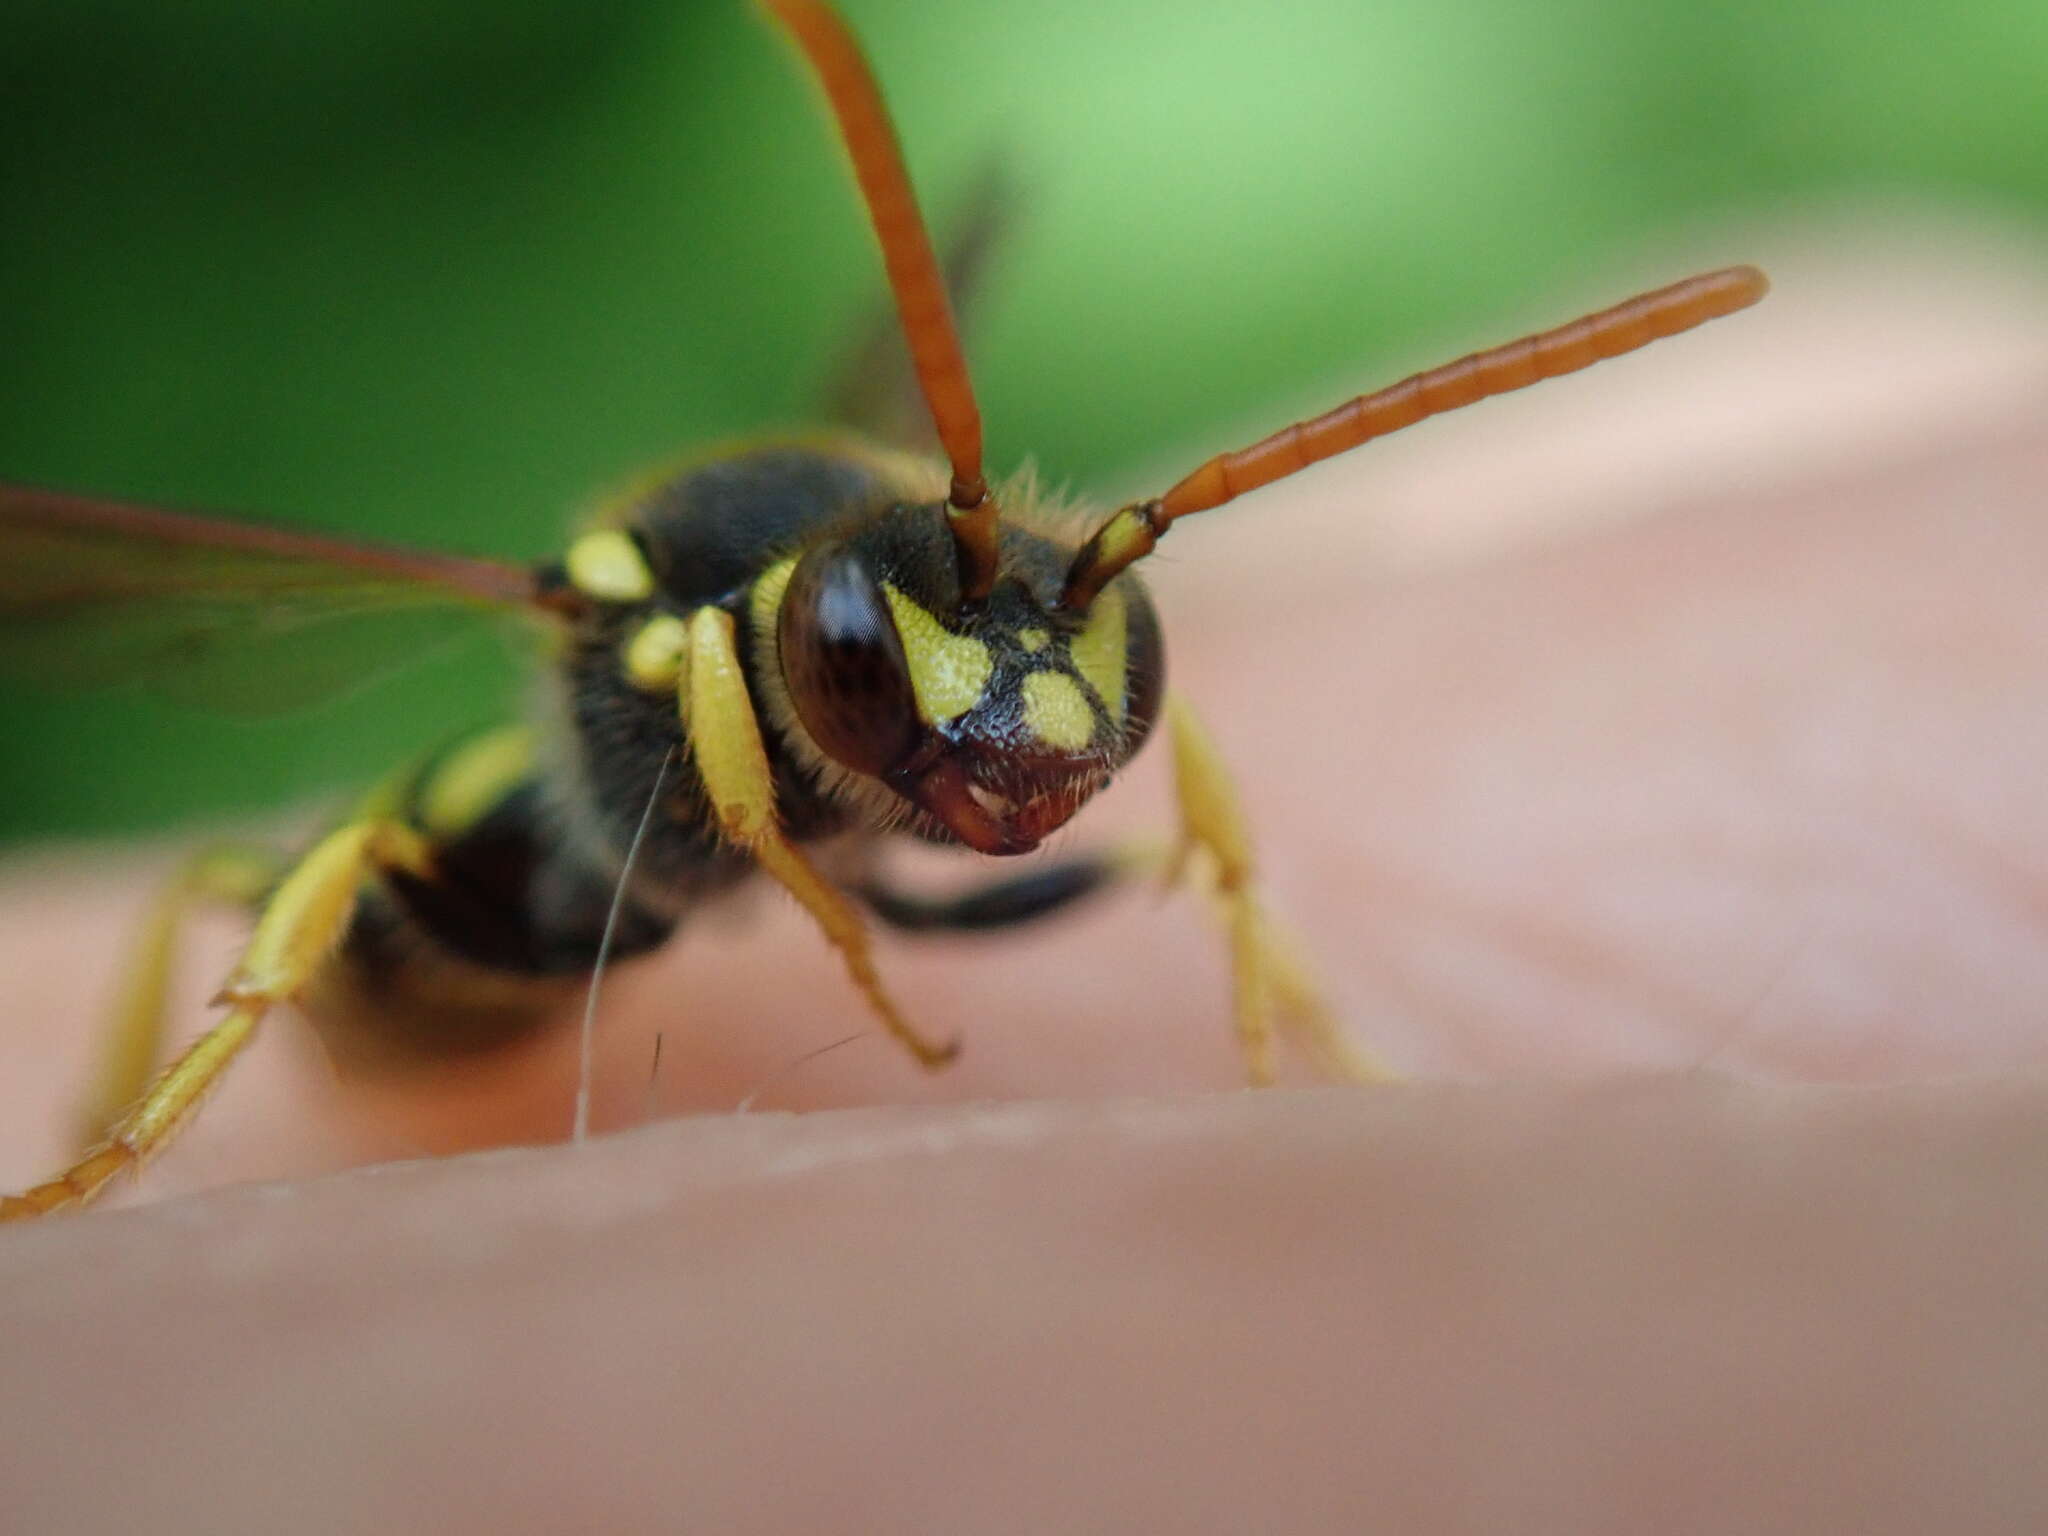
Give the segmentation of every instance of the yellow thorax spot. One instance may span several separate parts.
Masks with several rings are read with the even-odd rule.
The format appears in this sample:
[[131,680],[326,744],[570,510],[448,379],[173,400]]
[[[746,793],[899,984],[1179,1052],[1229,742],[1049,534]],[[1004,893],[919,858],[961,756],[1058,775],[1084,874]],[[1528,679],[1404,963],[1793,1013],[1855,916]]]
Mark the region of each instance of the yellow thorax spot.
[[474,826],[531,773],[535,753],[531,729],[518,725],[489,730],[460,745],[432,770],[418,792],[418,822],[423,831],[439,836],[456,836]]
[[688,642],[687,625],[673,614],[661,614],[647,621],[628,640],[623,653],[623,668],[628,681],[639,690],[654,693],[666,692],[677,685]]
[[972,708],[980,699],[993,670],[993,658],[983,641],[948,631],[935,617],[892,585],[884,584],[884,590],[905,655],[920,716],[928,725],[948,722]]
[[1079,684],[1064,672],[1036,671],[1026,676],[1023,683],[1024,718],[1026,726],[1041,743],[1060,751],[1079,751],[1087,746],[1093,736],[1095,716]]
[[1046,630],[1035,628],[1026,628],[1018,631],[1017,638],[1019,642],[1028,653],[1035,653],[1042,650],[1050,638]]
[[602,601],[641,602],[654,593],[654,578],[636,544],[629,535],[619,529],[600,529],[582,535],[571,544],[564,562],[570,582],[579,592]]
[[1093,688],[1103,704],[1113,725],[1121,725],[1125,714],[1128,661],[1127,656],[1127,617],[1124,594],[1112,586],[1099,594],[1092,605],[1086,626],[1070,642],[1070,654],[1076,670]]

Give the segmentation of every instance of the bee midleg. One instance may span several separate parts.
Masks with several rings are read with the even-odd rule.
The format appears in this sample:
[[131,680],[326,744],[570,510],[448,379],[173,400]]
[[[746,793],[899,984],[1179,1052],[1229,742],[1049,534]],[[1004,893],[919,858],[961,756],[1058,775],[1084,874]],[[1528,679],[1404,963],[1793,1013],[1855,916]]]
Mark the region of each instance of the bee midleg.
[[1065,857],[1018,876],[1005,877],[937,898],[905,891],[871,878],[850,887],[853,893],[880,921],[902,932],[997,932],[1046,918],[1121,881],[1162,869],[1165,853],[1156,844],[1132,844]]
[[886,991],[875,968],[860,914],[783,832],[777,817],[773,777],[736,647],[733,617],[719,608],[705,606],[691,615],[684,685],[686,717],[692,757],[724,835],[797,899],[840,952],[850,976],[883,1026],[929,1070],[944,1066],[958,1054],[958,1041],[930,1042],[907,1021]]
[[165,1010],[178,936],[196,907],[213,904],[255,912],[291,864],[288,856],[277,850],[245,844],[216,844],[196,851],[182,861],[152,903],[130,951],[93,1084],[80,1106],[78,1149],[92,1147],[115,1120],[142,1095],[156,1067],[162,1044]]
[[1205,853],[1215,897],[1221,909],[1231,945],[1234,1020],[1251,1081],[1265,1084],[1273,1079],[1273,1041],[1277,1024],[1288,1024],[1321,1070],[1360,1081],[1385,1081],[1392,1075],[1352,1041],[1323,1000],[1293,938],[1262,908],[1249,835],[1232,778],[1211,740],[1182,698],[1170,694],[1166,702],[1180,815],[1181,855],[1174,860],[1172,874],[1184,871],[1189,853]]
[[229,1012],[169,1065],[106,1133],[105,1139],[53,1179],[15,1196],[0,1197],[0,1220],[25,1219],[91,1200],[118,1172],[137,1165],[167,1144],[194,1111],[199,1101],[251,1039],[268,1010],[301,990],[346,932],[363,880],[380,871],[403,870],[425,877],[432,868],[430,844],[417,831],[388,820],[368,820],[348,824],[325,836],[296,864],[268,897],[247,948],[215,1000]]

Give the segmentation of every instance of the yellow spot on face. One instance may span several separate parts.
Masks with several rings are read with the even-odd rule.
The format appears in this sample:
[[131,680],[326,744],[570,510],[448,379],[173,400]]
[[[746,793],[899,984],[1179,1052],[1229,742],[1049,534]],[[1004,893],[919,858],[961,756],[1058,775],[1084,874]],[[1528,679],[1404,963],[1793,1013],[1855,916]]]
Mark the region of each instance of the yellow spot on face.
[[774,634],[777,615],[797,562],[794,556],[770,566],[756,578],[749,594],[749,622],[758,642],[764,642]]
[[920,716],[927,724],[940,724],[954,719],[974,706],[980,699],[993,670],[993,658],[984,642],[949,631],[932,615],[893,586],[884,583],[884,592],[902,643]]
[[1017,639],[1027,652],[1035,653],[1041,650],[1048,643],[1049,635],[1043,629],[1031,628],[1018,631]]
[[1023,681],[1024,723],[1040,742],[1057,750],[1073,752],[1086,748],[1093,735],[1095,715],[1078,683],[1065,673],[1042,671],[1029,674]]
[[565,560],[568,578],[578,591],[604,601],[633,602],[645,600],[654,590],[654,578],[634,541],[625,532],[615,529],[601,529],[582,535],[571,544]]
[[679,617],[663,614],[650,619],[628,641],[623,654],[623,666],[626,677],[636,688],[652,693],[662,693],[676,687],[688,641],[687,626]]
[[418,794],[418,818],[423,830],[438,836],[455,836],[472,827],[532,772],[533,736],[526,726],[508,726],[482,734],[465,743],[436,767]]
[[1099,594],[1091,607],[1087,625],[1071,640],[1070,653],[1076,669],[1102,700],[1112,724],[1121,724],[1125,713],[1127,680],[1127,616],[1124,593],[1111,587]]

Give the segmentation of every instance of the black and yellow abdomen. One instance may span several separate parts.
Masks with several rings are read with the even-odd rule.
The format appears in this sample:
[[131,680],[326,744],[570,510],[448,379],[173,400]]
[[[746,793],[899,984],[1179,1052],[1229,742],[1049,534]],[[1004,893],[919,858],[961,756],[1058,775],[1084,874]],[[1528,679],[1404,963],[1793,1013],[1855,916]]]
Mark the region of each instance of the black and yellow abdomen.
[[[463,736],[382,790],[370,810],[419,832],[433,854],[427,871],[381,870],[366,880],[341,950],[310,987],[303,1002],[337,1056],[352,1064],[382,1064],[469,1054],[501,1046],[554,1022],[589,982],[617,887],[619,861],[586,841],[565,835],[558,794],[532,728],[521,724]],[[675,927],[673,915],[629,899],[621,903],[609,953],[623,960],[661,945]]]

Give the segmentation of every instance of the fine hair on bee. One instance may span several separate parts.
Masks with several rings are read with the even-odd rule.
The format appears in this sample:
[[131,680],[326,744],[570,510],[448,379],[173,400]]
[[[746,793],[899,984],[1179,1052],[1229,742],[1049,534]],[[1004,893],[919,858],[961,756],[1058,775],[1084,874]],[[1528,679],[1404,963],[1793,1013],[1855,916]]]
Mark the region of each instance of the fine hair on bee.
[[[947,282],[989,232],[979,217],[945,261],[927,233],[880,90],[846,24],[825,0],[758,0],[820,86],[875,234],[909,367],[901,390],[882,380],[828,432],[766,439],[636,481],[554,558],[533,566],[428,552],[20,485],[0,485],[0,655],[85,684],[140,680],[201,701],[225,677],[228,708],[300,703],[341,668],[329,665],[289,697],[261,686],[260,653],[320,658],[328,624],[457,611],[516,615],[540,634],[549,707],[537,718],[470,732],[396,774],[301,851],[208,848],[170,881],[136,947],[72,1164],[0,1205],[0,1220],[82,1205],[167,1144],[275,1010],[295,1006],[344,1064],[393,1065],[487,1055],[583,1011],[573,1137],[587,1135],[601,983],[611,967],[655,952],[691,917],[751,879],[778,885],[835,949],[868,1015],[924,1069],[944,1068],[961,1042],[913,1022],[883,980],[870,922],[910,933],[995,931],[1034,921],[1126,880],[1160,875],[1197,887],[1219,917],[1231,978],[1227,1012],[1252,1082],[1272,1081],[1284,1041],[1316,1072],[1368,1082],[1386,1074],[1323,1002],[1305,957],[1262,900],[1249,823],[1227,767],[1185,698],[1167,688],[1163,624],[1137,569],[1178,522],[1425,418],[1590,366],[1756,303],[1766,279],[1742,265],[1694,276],[1571,323],[1425,371],[1200,464],[1160,494],[1092,515],[1073,541],[1033,473],[993,479]],[[878,855],[901,839],[998,859],[1032,851],[1061,829],[1157,735],[1171,756],[1177,811],[1165,844],[1069,850],[940,898],[893,885]],[[159,1071],[169,959],[184,917],[201,903],[231,903],[253,916],[251,939],[215,997],[215,1022]],[[939,443],[937,459],[888,439],[907,399]]]

